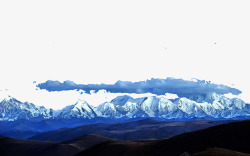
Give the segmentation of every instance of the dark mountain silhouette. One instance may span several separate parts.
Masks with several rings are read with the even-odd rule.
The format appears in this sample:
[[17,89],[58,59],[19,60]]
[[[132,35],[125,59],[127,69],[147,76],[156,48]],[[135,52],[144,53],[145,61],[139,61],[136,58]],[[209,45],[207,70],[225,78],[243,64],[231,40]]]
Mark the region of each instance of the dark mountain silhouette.
[[169,138],[183,133],[197,130],[202,129],[216,125],[224,123],[233,122],[231,121],[161,121],[149,119],[142,120],[124,123],[112,123],[110,124],[106,123],[102,123],[85,125],[73,128],[64,128],[53,131],[42,133],[29,138],[29,140],[51,141],[56,142],[61,142],[73,139],[82,136],[89,134],[94,134],[110,138],[121,140],[131,140],[152,139],[156,139]]
[[53,142],[37,141],[26,140],[18,139],[14,139],[1,136],[0,137],[0,155],[3,156],[15,156],[19,155],[32,156],[72,156],[77,153],[94,145],[109,141],[114,141],[116,140],[95,135],[86,135],[66,142],[58,143]]
[[197,131],[183,134],[174,137],[169,139],[164,139],[159,141],[151,142],[145,142],[113,141],[99,144],[91,147],[77,154],[77,156],[100,156],[98,155],[107,156],[113,156],[117,155],[128,156],[156,156],[179,156],[186,152],[191,155],[199,152],[204,151],[209,148],[224,148],[229,150],[241,152],[246,153],[250,153],[250,148],[249,144],[250,136],[250,120],[245,120],[247,121],[242,121],[225,124],[220,125]]
[[194,156],[250,156],[250,154],[239,152],[226,149],[220,148],[210,148],[208,149],[207,149],[203,151],[193,154],[191,155]]
[[79,149],[71,145],[67,144],[56,143],[39,141],[32,141],[28,140],[14,139],[0,136],[0,155],[3,156],[15,156],[19,155],[32,156],[53,156],[57,155],[64,156],[68,156],[76,154],[78,151],[79,153]]
[[10,130],[2,132],[1,131],[1,135],[8,137],[13,138],[23,139],[28,138],[41,133],[41,132],[34,131],[18,130],[12,129],[14,130]]
[[[215,126],[201,130],[190,132],[173,137],[169,139],[164,139],[160,140],[154,139],[148,140],[126,141],[120,141],[96,135],[86,135],[70,140],[58,143],[43,141],[35,141],[9,138],[0,136],[0,156],[11,156],[22,155],[29,156],[33,155],[40,156],[44,155],[49,156],[55,155],[66,156],[70,156],[74,155],[81,156],[99,156],[97,155],[106,156],[114,156],[118,155],[125,156],[152,156],[156,155],[163,156],[188,156],[186,155],[203,156],[213,155],[220,156],[230,155],[241,156],[248,156],[250,152],[249,144],[250,136],[250,120],[243,121],[239,121]],[[139,123],[145,126],[145,123],[149,123],[156,125],[162,123],[162,121],[148,120],[143,120],[135,122],[127,123],[129,127],[135,126]],[[170,122],[167,124],[178,125],[193,126],[198,125],[198,123],[180,122]],[[122,126],[117,123],[111,128],[120,129]],[[200,124],[204,123],[206,121],[199,121]],[[209,121],[213,123],[215,121]]]
[[94,135],[86,135],[84,136],[78,137],[78,138],[63,142],[61,143],[66,144],[68,144],[76,147],[80,150],[83,150],[94,145],[99,144],[105,142],[112,141],[116,141],[113,139],[107,138],[102,136]]
[[0,135],[13,138],[26,139],[39,133],[41,133],[54,130],[61,128],[68,127],[73,127],[80,126],[86,124],[92,123],[96,123],[98,121],[93,120],[93,121],[81,119],[77,119],[65,120],[56,119],[52,120],[53,119],[49,119],[47,120],[41,120],[43,121],[37,120],[26,120],[6,121],[0,121]]

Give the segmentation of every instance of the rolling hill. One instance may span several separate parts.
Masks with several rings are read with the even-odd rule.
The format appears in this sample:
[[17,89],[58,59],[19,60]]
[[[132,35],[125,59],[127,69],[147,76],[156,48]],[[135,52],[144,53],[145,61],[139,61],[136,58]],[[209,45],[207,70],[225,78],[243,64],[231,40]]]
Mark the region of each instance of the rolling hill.
[[90,124],[77,127],[73,128],[63,128],[58,130],[42,133],[29,138],[29,140],[35,140],[46,141],[61,142],[73,139],[82,136],[89,134],[94,134],[110,138],[121,140],[131,140],[152,139],[156,139],[169,138],[183,133],[197,130],[202,129],[216,125],[224,123],[233,122],[231,121],[161,121],[149,119],[144,119],[144,120],[122,123],[109,123],[111,124],[106,123]]
[[101,136],[91,135],[86,135],[69,141],[60,143],[41,141],[34,141],[18,139],[14,139],[1,136],[0,137],[0,155],[3,156],[15,156],[19,155],[32,156],[72,156],[79,152],[92,146],[98,144],[109,141],[115,141],[115,140],[107,138]]
[[113,141],[99,144],[91,147],[77,154],[77,156],[100,156],[98,155],[107,156],[113,156],[117,155],[128,156],[156,156],[178,156],[186,152],[190,154],[190,155],[204,151],[209,148],[224,148],[229,150],[241,152],[246,153],[250,153],[249,143],[250,137],[250,120],[245,120],[247,121],[242,121],[225,124],[220,125],[197,131],[183,134],[174,137],[169,139],[164,139],[159,141],[151,142],[133,142],[125,141],[121,142]]

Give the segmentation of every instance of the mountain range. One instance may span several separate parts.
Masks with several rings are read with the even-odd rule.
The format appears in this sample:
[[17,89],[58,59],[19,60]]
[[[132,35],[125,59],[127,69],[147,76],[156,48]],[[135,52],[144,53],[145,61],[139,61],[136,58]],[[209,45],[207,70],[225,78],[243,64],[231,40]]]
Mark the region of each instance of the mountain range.
[[156,141],[148,142],[117,141],[111,141],[98,144],[87,149],[77,154],[77,156],[118,156],[116,155],[128,156],[186,156],[190,155],[201,156],[249,156],[250,151],[249,144],[250,134],[249,136],[250,126],[250,120],[245,120],[243,121],[234,122],[226,124],[222,124],[201,130],[196,131],[182,134],[176,136],[168,139],[164,139]]
[[140,98],[135,99],[129,96],[119,96],[109,102],[106,102],[96,107],[89,105],[85,100],[79,100],[74,104],[59,110],[48,109],[42,106],[37,106],[28,102],[22,102],[12,97],[7,98],[0,102],[0,121],[32,120],[36,120],[38,121],[52,119],[60,120],[69,119],[82,119],[91,120],[96,119],[125,120],[132,119],[151,118],[167,120],[182,120],[205,119],[220,119],[243,118],[248,118],[250,114],[250,104],[246,103],[238,98],[231,99],[215,93],[208,93],[210,94],[187,97],[182,97],[174,99],[168,99],[163,96],[159,97],[155,96]]
[[0,136],[0,155],[3,156],[15,156],[19,155],[32,156],[72,156],[81,151],[87,149],[87,148],[97,144],[109,141],[116,141],[113,139],[107,138],[99,136],[93,135],[86,135],[75,139],[66,141],[67,142],[56,143],[54,142],[36,141],[19,139],[9,138],[2,136]]
[[[57,155],[74,156],[72,155],[81,156],[114,156],[118,155],[127,156],[152,156],[156,155],[163,156],[167,155],[174,156],[206,156],[210,155],[217,156],[250,156],[249,141],[250,137],[249,133],[250,127],[250,120],[245,120],[243,121],[237,121],[230,123],[222,124],[201,130],[191,132],[178,135],[168,139],[141,140],[131,141],[123,141],[95,135],[86,135],[65,141],[61,142],[38,141],[30,140],[16,139],[0,136],[0,155],[6,156],[27,155],[25,156],[36,155],[41,156],[45,155],[48,156]],[[146,120],[139,121],[154,124],[162,121]],[[183,121],[187,123],[191,121]]]
[[[0,155],[16,155],[20,153],[27,155],[72,155],[76,154],[81,155],[118,155],[119,152],[123,155],[180,155],[186,152],[193,154],[197,153],[221,152],[236,153],[238,152],[249,153],[247,139],[249,139],[249,119],[243,122],[231,123],[240,119],[245,119],[249,118],[250,112],[250,104],[246,103],[238,98],[231,99],[219,94],[209,93],[209,94],[172,99],[168,99],[164,96],[155,96],[139,98],[133,98],[129,96],[119,96],[109,102],[102,103],[96,107],[89,105],[85,100],[79,100],[74,104],[59,110],[48,109],[42,106],[37,106],[28,102],[22,102],[12,97],[8,97],[0,102],[0,134],[6,137],[0,136]],[[30,140],[21,140],[15,138],[28,139]]]
[[48,141],[57,142],[61,142],[77,138],[86,135],[93,134],[114,139],[121,140],[136,140],[155,139],[170,138],[177,135],[184,133],[198,130],[222,124],[233,122],[238,120],[226,120],[212,121],[206,120],[184,121],[162,121],[150,119],[145,119],[136,121],[128,122],[106,123],[87,124],[83,125],[69,128],[70,127],[58,129],[42,133],[37,134],[27,139],[31,140]]

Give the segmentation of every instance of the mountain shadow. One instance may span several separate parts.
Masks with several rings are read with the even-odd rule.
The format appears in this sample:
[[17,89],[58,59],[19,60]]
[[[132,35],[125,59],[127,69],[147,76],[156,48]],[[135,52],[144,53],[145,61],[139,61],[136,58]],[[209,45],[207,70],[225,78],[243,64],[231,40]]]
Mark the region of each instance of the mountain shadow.
[[121,140],[133,140],[152,139],[156,139],[169,138],[180,134],[197,130],[202,129],[216,125],[224,123],[233,122],[231,121],[161,121],[150,119],[144,119],[144,120],[122,123],[112,123],[110,124],[106,123],[90,124],[77,127],[73,128],[64,128],[39,134],[29,138],[31,140],[50,141],[57,142],[61,142],[73,139],[82,136],[89,134],[94,134],[110,138]]
[[114,156],[118,155],[127,156],[156,156],[179,156],[186,152],[191,155],[199,152],[204,151],[209,148],[224,148],[229,150],[241,152],[246,153],[250,153],[249,143],[250,137],[250,120],[241,121],[225,124],[220,125],[197,131],[183,134],[174,137],[169,139],[164,139],[159,141],[151,142],[133,142],[125,141],[121,142],[113,141],[99,144],[89,148],[76,155],[78,156]]

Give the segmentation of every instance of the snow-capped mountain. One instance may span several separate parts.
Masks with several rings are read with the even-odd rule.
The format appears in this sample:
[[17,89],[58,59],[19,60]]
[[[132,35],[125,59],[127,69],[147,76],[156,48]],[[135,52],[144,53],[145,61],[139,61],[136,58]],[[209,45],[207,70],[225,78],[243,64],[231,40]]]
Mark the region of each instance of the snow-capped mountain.
[[67,106],[64,108],[58,111],[55,111],[55,118],[69,119],[70,118],[78,118],[91,119],[96,117],[97,116],[93,109],[93,107],[89,105],[86,101],[80,100],[79,100],[73,105]]
[[51,109],[46,109],[45,107],[41,106],[37,106],[31,103],[26,102],[24,103],[23,103],[12,97],[7,97],[9,98],[5,98],[0,104],[0,120],[5,120],[12,121],[20,119],[30,119],[34,118],[43,119],[48,119],[53,117],[53,115],[54,111]]
[[95,110],[97,114],[99,117],[112,118],[124,118],[122,117],[132,118],[143,117],[147,117],[147,115],[143,111],[138,108],[139,105],[137,105],[141,103],[147,98],[143,98],[133,99],[132,97],[125,95],[127,96],[119,96],[114,99],[110,102],[106,102],[102,104],[95,108]]
[[100,105],[95,109],[96,112],[99,117],[110,118],[140,118],[147,117],[167,119],[181,119],[204,118],[208,117],[211,118],[226,118],[243,117],[250,116],[250,104],[246,104],[245,102],[240,99],[236,98],[232,99],[226,98],[225,96],[219,95],[215,93],[210,93],[206,95],[201,95],[194,97],[187,98],[183,97],[172,100],[170,100],[165,97],[156,97],[156,96],[134,99],[131,97],[125,96],[121,96],[116,98],[110,102],[107,102]]
[[4,120],[11,121],[21,119],[70,119],[74,118],[91,119],[97,118],[115,119],[148,118],[175,119],[183,119],[206,118],[223,118],[246,117],[250,116],[250,105],[238,98],[230,99],[224,96],[213,93],[208,94],[189,97],[190,98],[184,97],[170,100],[163,96],[159,97],[154,96],[135,99],[129,96],[119,96],[109,102],[106,102],[96,107],[91,106],[85,101],[79,100],[74,104],[57,111],[40,106],[36,106],[33,104],[27,102],[23,103],[13,98],[4,99],[0,104],[0,120]]

